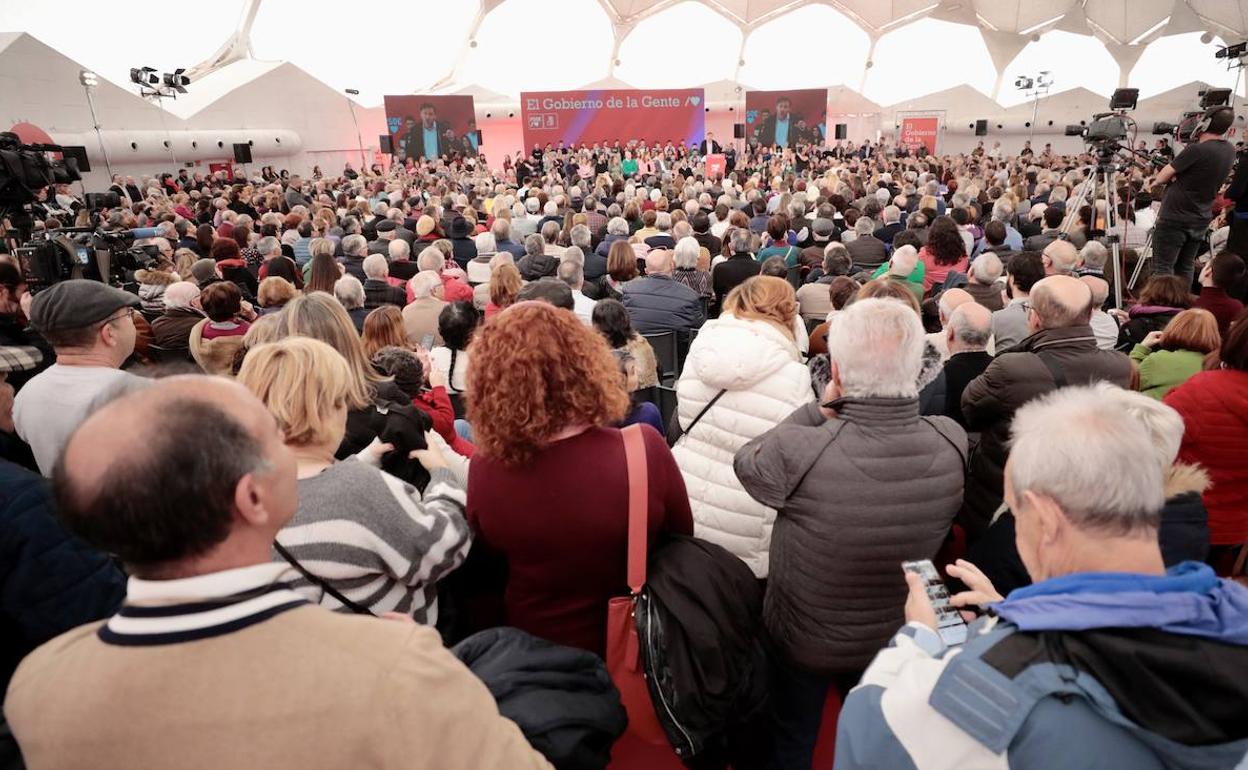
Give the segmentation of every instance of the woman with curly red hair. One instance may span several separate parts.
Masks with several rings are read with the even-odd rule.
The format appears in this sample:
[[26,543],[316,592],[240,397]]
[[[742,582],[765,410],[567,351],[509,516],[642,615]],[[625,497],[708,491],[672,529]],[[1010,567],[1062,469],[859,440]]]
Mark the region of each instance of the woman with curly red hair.
[[[468,513],[478,547],[507,560],[508,580],[504,595],[505,622],[540,637],[604,655],[607,600],[626,592],[628,482],[621,432],[611,426],[622,419],[630,404],[608,344],[570,312],[536,300],[510,306],[480,328],[472,344],[466,403],[477,449],[469,470]],[[662,436],[644,426],[649,496],[649,544],[661,533],[692,535],[691,511],[682,476]]]

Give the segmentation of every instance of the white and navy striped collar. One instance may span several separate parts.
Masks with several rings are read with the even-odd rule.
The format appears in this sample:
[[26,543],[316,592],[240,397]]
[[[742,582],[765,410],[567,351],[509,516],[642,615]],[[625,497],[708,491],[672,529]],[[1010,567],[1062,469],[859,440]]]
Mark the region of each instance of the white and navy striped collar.
[[265,563],[247,567],[182,579],[157,581],[129,577],[126,601],[122,607],[98,632],[99,638],[106,643],[128,646],[172,644],[216,637],[242,629],[309,602],[291,589],[289,582],[297,576],[287,564]]

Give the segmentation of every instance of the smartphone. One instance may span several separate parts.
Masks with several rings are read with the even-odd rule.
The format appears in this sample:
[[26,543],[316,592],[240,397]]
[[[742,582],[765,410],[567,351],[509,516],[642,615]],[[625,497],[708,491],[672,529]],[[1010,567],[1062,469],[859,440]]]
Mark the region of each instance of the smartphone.
[[926,586],[928,596],[936,613],[938,632],[947,646],[962,645],[968,638],[968,628],[960,613],[950,602],[950,596],[946,587],[930,559],[903,562],[902,567],[904,571],[916,574],[922,578]]
[[430,334],[427,334],[422,337],[420,345],[426,350],[431,350],[433,345],[434,335]]

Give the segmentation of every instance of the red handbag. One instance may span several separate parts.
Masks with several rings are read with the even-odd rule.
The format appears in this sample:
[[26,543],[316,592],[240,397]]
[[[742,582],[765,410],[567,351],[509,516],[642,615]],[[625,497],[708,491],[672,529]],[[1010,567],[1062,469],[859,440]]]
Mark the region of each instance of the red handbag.
[[669,741],[656,716],[640,658],[640,645],[634,615],[636,600],[646,581],[648,506],[648,479],[644,439],[640,425],[633,425],[620,430],[624,444],[628,482],[628,511],[627,578],[630,595],[610,599],[608,609],[606,649],[606,665],[628,715],[627,734],[647,743],[671,746]]

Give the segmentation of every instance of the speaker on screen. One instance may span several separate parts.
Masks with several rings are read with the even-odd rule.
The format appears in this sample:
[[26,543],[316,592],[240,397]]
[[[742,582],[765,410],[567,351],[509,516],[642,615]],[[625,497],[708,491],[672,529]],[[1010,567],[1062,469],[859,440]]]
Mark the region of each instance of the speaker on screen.
[[847,139],[847,124],[843,123],[836,123],[834,131],[835,131],[834,138],[838,140],[842,140]]
[[379,149],[382,154],[393,154],[392,136],[388,134],[379,136]]
[[734,124],[733,131],[734,139],[741,139],[745,138],[745,125],[742,123]]
[[248,164],[252,162],[251,145],[248,143],[233,143],[234,162],[242,164]]
[[62,146],[62,157],[67,160],[71,158],[76,161],[77,168],[80,173],[86,173],[91,171],[90,163],[87,154],[85,146]]
[[976,121],[975,128],[975,136],[986,136],[988,132],[988,121],[985,119],[980,119]]

